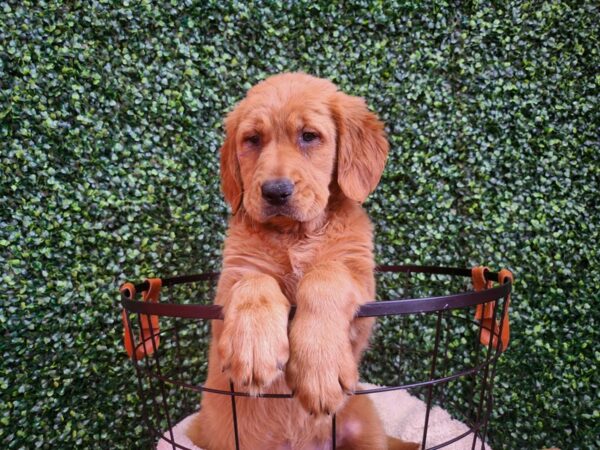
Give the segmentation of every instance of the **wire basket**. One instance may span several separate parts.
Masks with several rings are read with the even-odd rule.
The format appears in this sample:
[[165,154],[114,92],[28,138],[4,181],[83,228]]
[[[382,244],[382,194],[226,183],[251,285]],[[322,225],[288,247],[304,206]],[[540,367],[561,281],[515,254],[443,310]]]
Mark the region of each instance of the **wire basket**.
[[[513,279],[512,275],[506,268],[496,274],[481,266],[471,269],[416,266],[381,266],[377,268],[379,297],[397,297],[401,300],[383,300],[364,304],[357,313],[357,317],[379,317],[370,345],[361,362],[361,378],[382,386],[354,391],[355,395],[375,395],[396,390],[406,390],[426,402],[421,440],[421,448],[439,449],[464,439],[469,441],[469,448],[484,448],[490,416],[494,406],[493,391],[498,359],[508,344],[509,333],[508,310]],[[143,419],[152,440],[167,440],[173,449],[190,450],[174,440],[173,430],[174,424],[198,409],[201,392],[230,396],[236,450],[243,448],[243,436],[239,436],[236,398],[251,396],[230,383],[230,390],[212,389],[203,385],[207,372],[211,320],[222,320],[221,307],[210,304],[219,274],[208,273],[160,279],[148,279],[138,284],[126,283],[120,287],[125,346],[135,369]],[[427,447],[430,414],[434,405],[441,406],[466,425],[468,430],[442,443]],[[270,398],[292,398],[290,391],[274,394],[261,394],[255,401],[266,401]],[[334,413],[331,420],[332,449],[336,447],[336,418]],[[159,297],[167,289],[167,302],[160,302]],[[138,293],[142,294],[142,301],[137,301]]]

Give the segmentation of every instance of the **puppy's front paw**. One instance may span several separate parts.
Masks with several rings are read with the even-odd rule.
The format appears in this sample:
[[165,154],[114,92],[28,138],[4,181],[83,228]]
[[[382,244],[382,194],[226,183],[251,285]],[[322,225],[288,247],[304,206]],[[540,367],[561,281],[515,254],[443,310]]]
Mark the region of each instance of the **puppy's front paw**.
[[308,320],[299,319],[292,324],[290,335],[291,354],[286,373],[286,378],[288,385],[305,409],[312,414],[331,414],[339,410],[344,403],[347,397],[354,389],[358,380],[357,364],[354,358],[350,342],[343,329],[325,329],[317,323],[312,323]]
[[[278,376],[282,375],[289,357],[289,348],[287,332],[288,314],[287,301],[276,285],[276,291],[263,283],[260,290],[252,289],[238,289],[235,293],[236,304],[227,308],[224,314],[224,326],[218,342],[218,350],[222,363],[222,370],[228,373],[231,379],[238,388],[246,389],[251,393],[260,393],[262,389],[269,386]],[[284,298],[278,302],[272,301],[275,294]]]

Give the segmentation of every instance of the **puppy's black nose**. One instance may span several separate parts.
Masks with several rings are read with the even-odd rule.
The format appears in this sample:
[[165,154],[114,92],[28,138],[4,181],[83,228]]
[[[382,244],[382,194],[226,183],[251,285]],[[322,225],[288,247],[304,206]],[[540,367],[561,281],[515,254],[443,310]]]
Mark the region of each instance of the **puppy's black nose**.
[[276,179],[264,183],[261,188],[262,196],[268,203],[275,206],[279,206],[285,204],[293,193],[294,187],[293,183],[287,179]]

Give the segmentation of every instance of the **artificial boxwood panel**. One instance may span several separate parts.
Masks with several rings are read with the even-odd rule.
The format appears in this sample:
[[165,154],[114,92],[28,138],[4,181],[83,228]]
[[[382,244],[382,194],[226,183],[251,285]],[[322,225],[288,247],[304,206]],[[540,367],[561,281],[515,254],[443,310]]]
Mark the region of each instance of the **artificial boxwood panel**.
[[598,226],[599,139],[598,6],[591,2],[343,2],[103,1],[4,2],[0,6],[0,262],[2,273],[0,321],[0,438],[3,448],[140,448],[146,444],[131,370],[121,348],[117,287],[122,280],[218,269],[227,211],[219,191],[217,150],[223,138],[222,118],[248,87],[272,73],[297,69],[331,79],[347,92],[363,96],[386,122],[391,144],[391,156],[380,186],[366,205],[376,224],[378,262],[468,266],[478,263],[510,267],[518,277],[512,312],[512,342],[499,368],[490,440],[496,448],[598,448],[600,415],[598,387],[599,339]]

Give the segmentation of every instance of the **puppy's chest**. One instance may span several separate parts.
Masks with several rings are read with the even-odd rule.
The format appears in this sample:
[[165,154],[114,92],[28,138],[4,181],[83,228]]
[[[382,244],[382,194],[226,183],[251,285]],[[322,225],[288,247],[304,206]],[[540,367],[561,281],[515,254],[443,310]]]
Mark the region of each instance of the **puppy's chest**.
[[287,263],[280,276],[280,284],[283,291],[292,304],[296,304],[296,293],[299,283],[302,278],[310,269],[315,264],[319,251],[319,247],[318,243],[313,243],[309,244],[303,243],[298,243],[281,249]]

